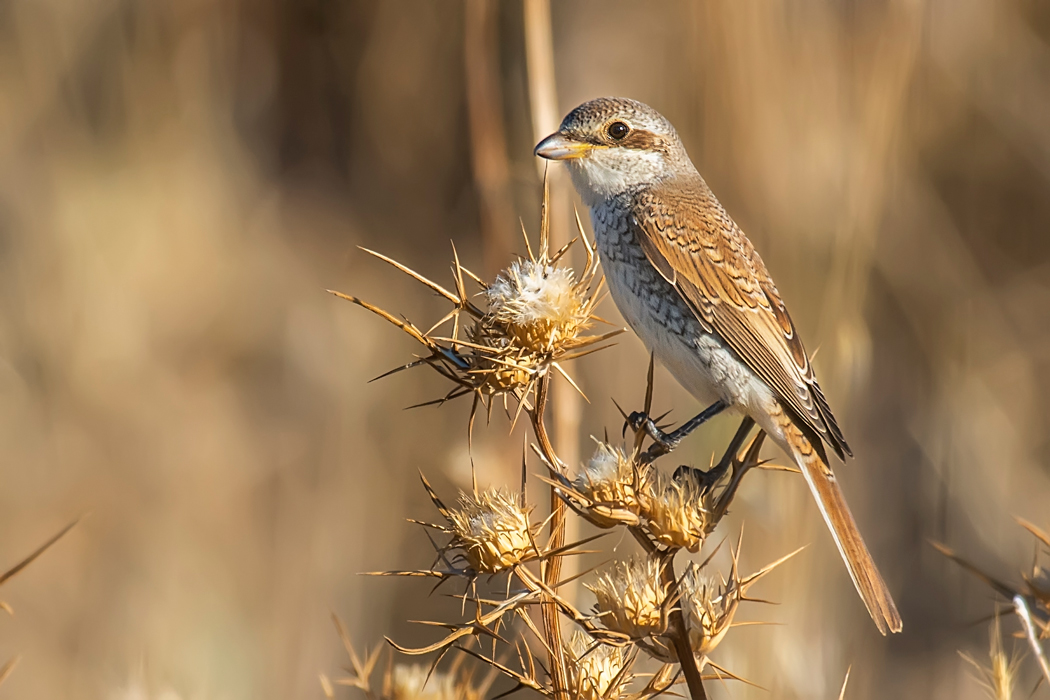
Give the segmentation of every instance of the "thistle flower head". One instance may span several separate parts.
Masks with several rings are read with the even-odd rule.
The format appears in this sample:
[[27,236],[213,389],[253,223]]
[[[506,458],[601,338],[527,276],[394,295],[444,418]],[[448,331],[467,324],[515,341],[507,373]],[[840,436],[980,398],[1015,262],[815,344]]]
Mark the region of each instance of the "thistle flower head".
[[[511,400],[523,408],[540,380],[552,368],[566,376],[560,363],[599,349],[598,344],[624,331],[620,328],[597,336],[583,334],[597,318],[593,313],[602,286],[597,258],[578,221],[578,232],[586,253],[586,262],[577,272],[565,264],[568,245],[554,252],[550,250],[547,193],[545,188],[539,252],[534,253],[526,236],[527,258],[513,263],[488,284],[461,265],[457,253],[452,263],[454,287],[449,290],[392,259],[372,251],[365,251],[388,263],[430,288],[453,305],[450,311],[427,331],[355,296],[332,292],[386,319],[424,346],[428,353],[398,370],[426,364],[455,384],[444,397],[427,403],[439,403],[462,396],[472,395],[476,403],[491,409],[493,399],[502,398],[507,409]],[[478,285],[486,304],[475,305],[475,295],[467,292],[467,283]]]
[[585,465],[573,483],[574,490],[583,498],[578,505],[583,515],[594,524],[600,527],[607,528],[620,524],[637,525],[640,507],[639,494],[647,487],[651,470],[650,466],[637,463],[630,459],[623,450],[600,441],[591,459]]
[[666,630],[666,613],[665,606],[668,590],[661,580],[660,563],[654,559],[646,558],[617,563],[598,576],[595,582],[586,586],[596,597],[595,612],[608,629],[625,634],[634,640],[661,634]]
[[631,678],[624,670],[628,658],[624,648],[598,643],[588,635],[577,630],[565,646],[570,696],[579,700],[617,700]]
[[518,345],[536,353],[549,353],[557,346],[575,338],[581,330],[590,325],[591,303],[585,289],[578,288],[571,268],[554,266],[541,261],[524,260],[514,262],[496,277],[495,281],[484,291],[489,304],[489,313],[493,320],[504,327]]
[[692,648],[696,654],[706,656],[721,642],[729,628],[740,601],[740,587],[736,581],[732,581],[728,587],[717,583],[708,577],[694,564],[690,564],[679,580],[680,604]]
[[705,539],[709,525],[710,504],[706,503],[703,489],[693,479],[685,479],[680,483],[665,475],[654,470],[652,477],[643,495],[641,512],[644,517],[646,530],[655,542],[667,548],[684,548],[691,552],[697,552]]
[[445,513],[450,523],[453,539],[447,547],[461,549],[473,570],[482,573],[498,573],[537,556],[527,510],[521,506],[517,497],[499,489],[482,492],[476,495],[461,494],[456,507],[447,509]]

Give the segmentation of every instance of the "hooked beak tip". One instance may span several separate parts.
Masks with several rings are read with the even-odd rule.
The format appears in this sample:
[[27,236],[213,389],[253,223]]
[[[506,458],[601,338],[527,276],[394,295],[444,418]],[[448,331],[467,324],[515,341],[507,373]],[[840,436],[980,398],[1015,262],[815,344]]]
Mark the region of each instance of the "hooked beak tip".
[[534,154],[549,160],[570,160],[584,157],[592,148],[591,144],[579,141],[560,132],[555,132],[541,141],[535,148]]

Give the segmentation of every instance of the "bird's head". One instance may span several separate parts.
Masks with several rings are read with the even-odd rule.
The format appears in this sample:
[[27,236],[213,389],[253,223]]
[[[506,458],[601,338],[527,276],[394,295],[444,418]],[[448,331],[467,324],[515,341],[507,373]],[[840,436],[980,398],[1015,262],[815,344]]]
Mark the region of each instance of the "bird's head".
[[583,103],[566,116],[558,131],[544,139],[535,147],[535,154],[547,159],[565,161],[568,166],[576,189],[589,206],[637,187],[654,183],[694,169],[674,128],[667,119],[647,105],[630,99],[605,97]]

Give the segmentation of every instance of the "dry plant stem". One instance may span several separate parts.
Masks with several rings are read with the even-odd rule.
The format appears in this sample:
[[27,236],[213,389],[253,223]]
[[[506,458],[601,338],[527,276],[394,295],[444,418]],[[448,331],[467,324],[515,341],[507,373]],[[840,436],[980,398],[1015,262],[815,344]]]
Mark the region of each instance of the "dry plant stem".
[[[674,605],[671,610],[669,616],[670,634],[676,654],[683,670],[692,700],[706,700],[707,696],[703,686],[701,672],[696,662],[696,658],[689,641],[683,616],[680,605]],[[677,595],[677,579],[674,569],[673,560],[676,552],[672,550],[665,555],[661,574],[664,584],[673,595]]]
[[[567,698],[568,681],[565,666],[564,651],[560,629],[560,618],[557,603],[547,601],[541,608],[550,665],[550,674],[555,697],[561,700]],[[535,406],[531,415],[533,428],[540,448],[548,462],[560,469],[560,462],[554,450],[544,423],[544,413],[548,400],[551,374],[547,371],[537,385]],[[565,505],[553,485],[550,490],[551,498],[551,535],[550,550],[557,550],[564,546],[565,534]],[[543,565],[543,582],[553,591],[561,574],[561,555],[553,555]]]
[[1027,639],[1035,657],[1048,684],[1050,684],[1050,665],[1043,651],[1034,626],[1027,603],[1023,595],[1017,593],[1012,600],[1017,616],[1021,621]]
[[511,254],[512,233],[516,223],[509,191],[509,167],[506,151],[506,140],[502,110],[497,42],[499,4],[490,0],[467,0],[464,12],[464,47],[466,92],[470,131],[472,163],[477,190],[482,224],[483,256],[486,275],[490,277],[497,273]]
[[[694,700],[706,700],[707,696],[703,686],[702,675],[689,641],[684,619],[680,605],[673,605],[668,616],[668,635],[671,639],[677,657],[685,677],[690,696]],[[660,553],[646,536],[635,528],[631,528],[632,533],[649,555],[658,554],[661,558],[661,574],[662,582],[673,597],[678,595],[678,584],[673,561],[677,550],[670,550]]]

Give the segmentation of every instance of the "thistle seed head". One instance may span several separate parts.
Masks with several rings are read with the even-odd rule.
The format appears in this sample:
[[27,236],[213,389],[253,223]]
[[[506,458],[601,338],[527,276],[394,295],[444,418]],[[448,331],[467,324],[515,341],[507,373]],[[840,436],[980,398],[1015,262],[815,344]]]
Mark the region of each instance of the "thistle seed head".
[[578,630],[573,633],[571,640],[565,646],[570,696],[579,700],[618,700],[624,687],[630,680],[629,674],[623,671],[627,661],[627,655],[623,648],[598,643],[588,635]]
[[695,564],[690,564],[679,580],[679,588],[681,595],[680,604],[692,648],[697,655],[706,656],[721,642],[729,628],[740,600],[740,589],[738,585],[732,585],[728,589],[707,577]]
[[654,559],[647,558],[619,562],[598,576],[595,582],[586,586],[596,597],[595,612],[608,629],[625,634],[633,639],[638,639],[662,634],[666,628],[666,611],[664,605],[667,599],[668,590],[661,580],[660,563]]
[[577,492],[588,501],[580,505],[585,516],[594,524],[600,527],[607,528],[620,524],[637,524],[640,505],[639,495],[648,485],[651,469],[646,465],[637,464],[627,456],[623,450],[599,441],[594,454],[573,483]]
[[699,550],[706,536],[709,524],[709,512],[702,488],[694,480],[687,479],[680,483],[654,469],[652,477],[643,495],[641,513],[644,517],[646,529],[654,541],[668,548],[684,548],[694,553]]
[[535,353],[550,353],[558,346],[572,340],[585,328],[590,325],[591,304],[584,289],[580,289],[576,283],[572,269],[545,264],[541,261],[524,260],[512,263],[510,267],[500,273],[485,292],[489,305],[489,315],[507,330],[517,344]]
[[497,488],[476,495],[461,494],[456,507],[448,509],[447,513],[454,539],[447,546],[462,550],[472,569],[480,573],[498,573],[537,556],[527,510],[520,505],[518,497]]

